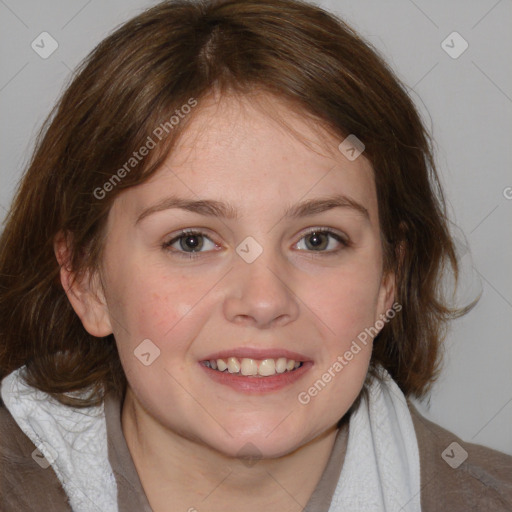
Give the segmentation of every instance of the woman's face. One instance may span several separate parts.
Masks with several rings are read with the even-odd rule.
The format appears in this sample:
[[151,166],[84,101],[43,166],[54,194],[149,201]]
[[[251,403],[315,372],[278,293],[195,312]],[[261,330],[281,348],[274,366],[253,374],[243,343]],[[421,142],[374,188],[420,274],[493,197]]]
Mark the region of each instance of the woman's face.
[[[377,200],[371,165],[363,154],[351,162],[338,148],[341,139],[321,133],[278,101],[267,97],[273,112],[293,125],[294,129],[324,151],[310,149],[248,100],[223,97],[217,106],[212,102],[201,104],[175,150],[151,180],[124,192],[117,198],[110,213],[103,265],[105,303],[103,325],[114,333],[130,390],[138,404],[167,430],[234,457],[250,446],[264,458],[287,454],[334,426],[356,399],[365,380],[371,353],[371,339],[348,361],[344,356],[358,335],[375,323],[393,302],[393,279],[383,279]],[[222,359],[236,372],[238,361],[246,372],[275,373],[269,376],[243,375],[206,368],[204,361]],[[304,363],[295,370],[282,372],[283,359]],[[182,229],[201,234],[182,235]],[[316,391],[308,392],[317,381]]]

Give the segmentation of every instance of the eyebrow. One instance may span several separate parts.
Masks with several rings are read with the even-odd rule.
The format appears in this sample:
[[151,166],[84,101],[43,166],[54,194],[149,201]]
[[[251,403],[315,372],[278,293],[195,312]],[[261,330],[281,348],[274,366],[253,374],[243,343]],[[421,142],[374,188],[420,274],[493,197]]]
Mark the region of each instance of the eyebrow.
[[[143,210],[138,216],[135,225],[139,223],[145,218],[157,212],[175,208],[184,210],[207,216],[221,217],[225,219],[238,220],[238,215],[237,210],[230,204],[215,200],[191,200],[172,196],[166,198],[151,206]],[[284,218],[299,218],[324,212],[336,208],[348,208],[358,213],[369,221],[370,219],[368,211],[364,206],[347,196],[343,195],[334,195],[329,197],[307,200],[287,208],[284,214]]]

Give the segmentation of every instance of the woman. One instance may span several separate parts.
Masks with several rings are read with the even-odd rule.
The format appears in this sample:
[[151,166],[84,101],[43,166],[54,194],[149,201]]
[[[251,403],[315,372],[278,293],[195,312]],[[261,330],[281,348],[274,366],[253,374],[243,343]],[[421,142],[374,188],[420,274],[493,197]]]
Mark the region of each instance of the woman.
[[512,457],[465,442],[421,416],[407,398],[424,396],[439,371],[439,351],[447,321],[470,311],[451,308],[439,291],[440,272],[447,263],[457,277],[458,267],[427,134],[402,85],[372,49],[345,24],[315,6],[290,0],[231,2],[164,2],[124,24],[94,50],[62,97],[41,138],[10,211],[0,248],[0,310],[2,397],[2,510],[179,510],[218,511],[242,506],[247,510],[465,510],[471,505],[487,510],[508,510],[512,501]]

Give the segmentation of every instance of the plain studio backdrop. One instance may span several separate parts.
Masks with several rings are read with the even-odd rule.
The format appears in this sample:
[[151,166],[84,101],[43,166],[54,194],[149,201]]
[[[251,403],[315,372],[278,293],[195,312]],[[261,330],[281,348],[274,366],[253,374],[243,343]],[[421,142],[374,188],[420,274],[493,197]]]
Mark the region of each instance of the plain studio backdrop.
[[[480,444],[512,454],[512,151],[512,70],[510,58],[512,51],[512,0],[434,0],[322,0],[319,5],[339,15],[375,46],[407,86],[436,142],[436,159],[445,191],[458,250],[463,262],[463,281],[459,296],[463,302],[482,289],[482,299],[473,311],[453,324],[447,338],[444,369],[429,398],[417,403],[420,412],[467,441]],[[1,75],[0,82],[1,133],[0,220],[4,220],[17,183],[30,156],[36,133],[80,61],[116,26],[158,2],[142,0],[112,0],[105,2],[90,0],[0,0]]]

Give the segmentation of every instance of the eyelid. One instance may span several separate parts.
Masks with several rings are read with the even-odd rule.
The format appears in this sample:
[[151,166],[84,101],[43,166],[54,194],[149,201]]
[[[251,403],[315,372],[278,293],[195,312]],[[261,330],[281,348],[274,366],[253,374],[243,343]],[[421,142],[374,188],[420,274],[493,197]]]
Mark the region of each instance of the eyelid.
[[334,239],[334,240],[341,246],[335,249],[321,251],[317,251],[305,249],[299,249],[299,252],[304,253],[304,257],[312,258],[314,259],[321,258],[336,257],[343,251],[353,246],[349,238],[344,234],[332,228],[319,226],[317,227],[307,228],[306,232],[302,232],[299,239],[295,245],[296,245],[307,236],[313,233],[319,233],[324,234]]
[[185,228],[172,235],[165,241],[161,244],[163,249],[178,255],[187,257],[188,258],[192,258],[197,257],[202,254],[206,254],[213,251],[207,251],[193,252],[189,253],[179,250],[171,249],[171,246],[179,240],[179,239],[188,235],[199,235],[204,237],[211,241],[214,245],[218,246],[219,244],[215,241],[206,228]]
[[212,240],[212,236],[210,234],[210,230],[206,228],[183,228],[172,234],[167,236],[167,243],[175,241],[181,237],[188,235],[202,235]]
[[330,227],[322,226],[313,226],[315,227],[306,228],[306,231],[302,232],[301,237],[302,238],[314,232],[324,233],[336,236],[340,239],[342,243],[349,245],[350,241],[347,235],[342,232]]

